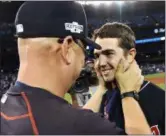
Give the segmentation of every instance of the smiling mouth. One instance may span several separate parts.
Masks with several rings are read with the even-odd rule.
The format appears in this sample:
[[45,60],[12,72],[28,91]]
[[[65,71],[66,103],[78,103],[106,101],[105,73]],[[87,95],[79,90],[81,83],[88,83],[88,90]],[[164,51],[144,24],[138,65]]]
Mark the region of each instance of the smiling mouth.
[[114,69],[112,68],[108,68],[110,69],[105,69],[101,70],[102,74],[104,75],[108,75],[109,73],[110,72]]

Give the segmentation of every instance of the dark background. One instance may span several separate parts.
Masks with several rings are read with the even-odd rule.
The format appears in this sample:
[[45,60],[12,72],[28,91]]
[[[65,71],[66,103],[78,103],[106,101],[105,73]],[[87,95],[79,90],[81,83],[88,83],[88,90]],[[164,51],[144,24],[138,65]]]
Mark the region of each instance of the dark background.
[[[165,37],[165,32],[158,33],[154,33],[154,29],[158,29],[162,28],[165,29],[165,1],[136,1],[134,2],[125,2],[121,6],[114,2],[110,5],[106,6],[101,4],[100,6],[88,5],[84,5],[88,20],[89,28],[89,36],[91,36],[92,32],[98,28],[102,25],[107,22],[113,22],[115,21],[122,22],[129,25],[134,31],[136,35],[137,40],[149,38]],[[15,35],[14,21],[16,13],[18,9],[23,2],[16,1],[14,2],[0,2],[0,59],[1,63],[0,64],[0,68],[6,71],[13,71],[17,69],[19,64],[17,49],[17,45]],[[151,43],[139,44],[136,45],[137,51],[138,52],[136,58],[139,64],[150,63],[159,63],[164,62],[165,58],[165,40]],[[92,53],[93,49],[88,56],[93,57]]]

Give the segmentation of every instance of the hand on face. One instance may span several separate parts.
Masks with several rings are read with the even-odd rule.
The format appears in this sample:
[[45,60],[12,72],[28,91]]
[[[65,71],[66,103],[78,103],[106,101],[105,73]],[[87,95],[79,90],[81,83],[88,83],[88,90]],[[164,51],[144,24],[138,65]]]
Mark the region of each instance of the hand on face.
[[144,78],[141,73],[141,71],[138,65],[135,60],[132,62],[128,68],[126,68],[124,59],[121,59],[116,72],[115,76],[116,80],[122,94],[123,93],[133,91],[139,91],[140,88],[143,82]]
[[98,78],[99,83],[99,87],[100,86],[105,88],[105,82],[103,78],[101,72],[100,74],[99,65],[99,61],[96,61],[94,65],[95,70]]

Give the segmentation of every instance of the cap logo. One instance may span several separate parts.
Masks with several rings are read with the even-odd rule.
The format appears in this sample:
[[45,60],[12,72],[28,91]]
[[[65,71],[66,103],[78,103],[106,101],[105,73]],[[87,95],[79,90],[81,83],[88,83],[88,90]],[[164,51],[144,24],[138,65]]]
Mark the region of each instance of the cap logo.
[[83,32],[83,25],[79,25],[77,22],[74,22],[70,23],[65,23],[65,30],[68,30],[72,33],[79,33]]
[[17,23],[16,28],[17,33],[20,33],[24,31],[23,25],[22,24],[18,24]]

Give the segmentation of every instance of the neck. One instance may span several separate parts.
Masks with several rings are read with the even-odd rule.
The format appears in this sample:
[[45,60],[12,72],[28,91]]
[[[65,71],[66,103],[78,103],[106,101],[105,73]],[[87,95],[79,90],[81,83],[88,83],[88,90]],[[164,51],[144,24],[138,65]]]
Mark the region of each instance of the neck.
[[18,81],[22,82],[30,86],[35,87],[42,88],[57,96],[61,97],[65,97],[64,96],[68,89],[66,80],[64,78],[62,70],[58,69],[58,68],[53,70],[45,64],[46,65],[40,65],[40,66],[36,64],[30,64],[26,65],[21,64],[20,67],[17,80]]
[[117,87],[115,86],[117,86],[115,81],[110,81],[112,82],[106,82],[105,85],[108,90],[112,90],[113,89]]

